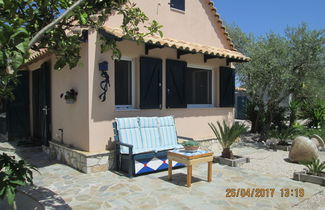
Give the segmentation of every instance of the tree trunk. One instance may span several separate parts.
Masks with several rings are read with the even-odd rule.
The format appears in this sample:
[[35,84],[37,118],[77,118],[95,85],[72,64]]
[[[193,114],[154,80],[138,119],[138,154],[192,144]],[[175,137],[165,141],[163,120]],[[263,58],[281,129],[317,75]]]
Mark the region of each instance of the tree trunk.
[[222,153],[221,157],[230,159],[234,159],[234,156],[231,150],[229,149],[231,148],[224,148],[222,152]]
[[269,137],[270,132],[272,123],[273,121],[273,114],[274,110],[271,108],[269,108],[266,112],[266,117],[264,125],[262,130],[261,133],[259,141],[264,141],[268,139]]

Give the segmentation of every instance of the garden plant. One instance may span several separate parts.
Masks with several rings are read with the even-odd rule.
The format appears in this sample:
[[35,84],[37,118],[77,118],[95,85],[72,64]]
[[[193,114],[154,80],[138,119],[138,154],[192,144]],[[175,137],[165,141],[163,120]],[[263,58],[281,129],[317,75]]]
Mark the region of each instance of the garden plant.
[[2,200],[6,198],[9,205],[15,209],[15,198],[18,187],[23,186],[30,184],[33,184],[33,170],[38,172],[38,170],[33,166],[27,163],[23,160],[16,160],[14,156],[10,156],[5,153],[0,155],[0,197]]
[[221,158],[222,157],[230,159],[234,159],[235,157],[232,152],[230,148],[232,145],[240,135],[246,132],[247,132],[247,128],[244,125],[237,122],[234,123],[230,126],[229,127],[225,121],[224,120],[222,125],[220,122],[217,122],[217,127],[214,123],[209,123],[210,128],[211,128],[215,135],[217,140],[218,140],[221,145],[223,149]]

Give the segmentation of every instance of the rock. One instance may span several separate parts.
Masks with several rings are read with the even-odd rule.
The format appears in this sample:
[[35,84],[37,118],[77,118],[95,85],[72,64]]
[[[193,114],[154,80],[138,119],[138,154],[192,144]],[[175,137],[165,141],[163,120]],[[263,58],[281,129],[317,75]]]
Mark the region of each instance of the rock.
[[269,146],[273,146],[279,143],[279,140],[275,138],[271,138],[266,140],[266,145]]
[[320,156],[319,155],[318,149],[315,143],[308,138],[307,137],[299,136],[298,138],[297,136],[293,142],[292,147],[289,153],[289,159],[294,162],[305,161],[313,161],[311,160],[316,159]]
[[324,148],[325,144],[323,139],[319,136],[315,134],[311,136],[313,137],[310,139],[315,143],[318,148]]

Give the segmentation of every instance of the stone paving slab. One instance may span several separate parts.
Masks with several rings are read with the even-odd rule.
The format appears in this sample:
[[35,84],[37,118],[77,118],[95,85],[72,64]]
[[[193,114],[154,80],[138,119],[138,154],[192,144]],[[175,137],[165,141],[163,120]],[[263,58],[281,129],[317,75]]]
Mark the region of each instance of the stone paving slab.
[[[46,155],[44,153],[36,154],[35,153],[30,156],[30,160],[41,160],[42,165],[39,169],[42,174],[35,174],[34,183],[37,185],[48,188],[57,193],[74,209],[148,209],[289,209],[303,201],[324,190],[324,188],[313,184],[297,182],[287,178],[269,174],[263,175],[257,172],[251,170],[240,168],[233,168],[217,164],[213,164],[213,179],[211,183],[206,182],[207,170],[207,164],[195,166],[193,168],[192,188],[185,187],[186,179],[186,168],[173,170],[173,182],[167,181],[167,171],[137,177],[130,179],[110,171],[91,174],[84,174],[73,169],[65,165],[57,163],[51,163],[45,164]],[[226,198],[226,188],[275,188],[275,192],[274,197],[264,198]],[[306,195],[302,198],[291,197],[287,198],[282,198],[280,192],[280,188],[304,188]]]

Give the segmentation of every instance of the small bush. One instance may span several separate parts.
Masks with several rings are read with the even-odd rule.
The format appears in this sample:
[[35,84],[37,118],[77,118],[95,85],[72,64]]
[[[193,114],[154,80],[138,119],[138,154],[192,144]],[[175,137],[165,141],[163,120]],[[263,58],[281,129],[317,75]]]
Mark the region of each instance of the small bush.
[[325,101],[320,99],[316,99],[316,100],[309,102],[309,101],[304,103],[301,110],[302,110],[302,117],[306,119],[309,119],[310,121],[308,125],[311,128],[320,128],[320,127],[324,128],[325,122]]
[[23,186],[29,184],[33,184],[33,175],[32,170],[38,171],[37,170],[34,166],[33,166],[27,163],[23,160],[16,161],[14,156],[10,156],[5,153],[4,153],[0,155],[0,199],[8,198],[7,199],[9,205],[13,206],[17,188],[20,186]]
[[300,163],[304,165],[308,168],[308,172],[311,174],[315,175],[320,176],[320,175],[325,169],[325,161],[321,162],[320,161],[319,159],[313,159],[312,161],[308,162],[302,162]]

